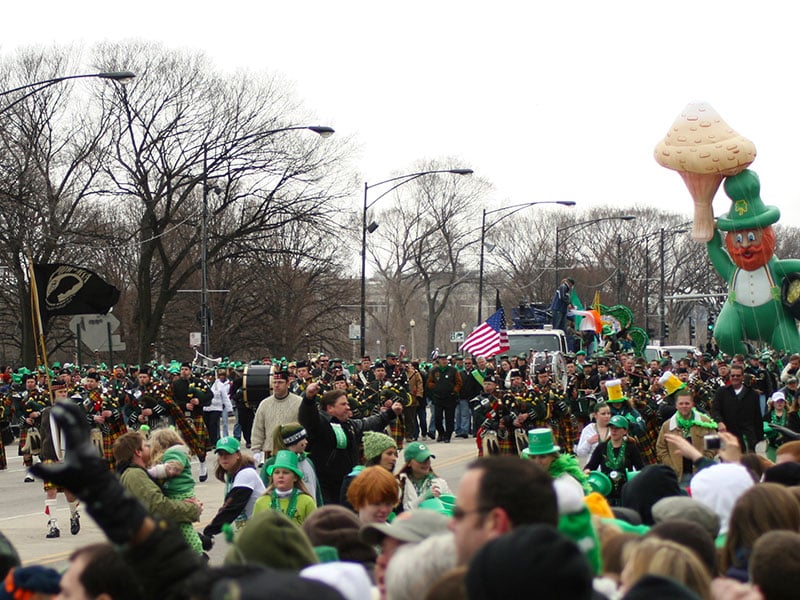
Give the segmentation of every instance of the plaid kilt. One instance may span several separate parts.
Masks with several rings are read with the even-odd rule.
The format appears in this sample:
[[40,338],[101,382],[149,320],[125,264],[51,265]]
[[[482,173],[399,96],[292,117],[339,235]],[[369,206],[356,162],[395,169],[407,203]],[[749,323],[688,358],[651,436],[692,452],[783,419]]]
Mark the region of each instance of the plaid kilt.
[[109,432],[103,435],[103,448],[102,446],[103,456],[109,464],[110,470],[114,471],[115,465],[115,461],[112,450],[114,442],[120,437],[127,432],[127,428],[124,422],[115,420],[107,422]]
[[[60,493],[63,493],[65,490],[61,487],[53,483],[48,481],[43,481],[43,488],[45,492],[51,490],[55,490]],[[54,464],[59,461],[48,459],[41,460],[42,464]]]
[[22,450],[25,446],[25,443],[28,439],[28,427],[19,427],[19,445],[17,449],[17,456],[22,456]]
[[[183,411],[173,402],[167,402],[171,416],[174,422],[176,427],[193,454],[205,459],[206,451],[206,442],[198,433],[193,423],[193,419],[185,415]],[[205,440],[208,436],[207,431],[204,426]]]
[[478,447],[478,457],[489,455],[517,455],[517,450],[513,432],[504,438],[499,437],[496,432],[492,430],[487,430],[482,427],[478,430],[476,437],[476,443]]
[[403,448],[403,444],[405,439],[405,425],[404,420],[402,416],[393,420],[389,425],[390,435],[394,440],[397,444],[398,450]]

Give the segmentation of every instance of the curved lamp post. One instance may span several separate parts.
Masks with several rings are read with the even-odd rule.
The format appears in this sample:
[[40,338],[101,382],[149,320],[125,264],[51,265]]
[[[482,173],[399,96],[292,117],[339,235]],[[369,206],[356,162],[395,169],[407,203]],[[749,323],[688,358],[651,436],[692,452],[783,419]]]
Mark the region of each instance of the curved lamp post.
[[[367,223],[367,210],[382,198],[397,188],[425,175],[447,173],[459,175],[469,175],[473,173],[473,169],[443,169],[425,171],[407,174],[391,178],[372,184],[365,183],[362,216],[361,272],[360,317],[360,350],[362,358],[365,352],[366,304],[366,238],[367,232],[372,233],[379,227],[376,222]],[[368,193],[370,189],[393,182],[391,187],[370,202],[368,202]]]
[[556,229],[555,256],[555,276],[554,289],[558,288],[559,282],[559,257],[561,237],[561,233],[573,229],[582,229],[597,223],[610,220],[615,220],[628,221],[633,220],[637,217],[633,215],[625,215],[619,216],[603,217],[580,222],[560,227]]
[[[558,204],[564,206],[575,206],[575,201],[533,201],[499,208],[488,211],[484,209],[482,215],[479,270],[478,310],[477,321],[478,326],[482,323],[482,306],[484,282],[485,235],[488,230],[496,225],[504,219],[527,207],[540,204]],[[503,211],[511,211],[502,215],[487,226],[486,221],[486,216]]]
[[27,98],[47,88],[64,81],[73,79],[90,78],[96,78],[112,80],[123,84],[128,82],[137,76],[132,71],[116,71],[114,72],[102,72],[90,74],[84,74],[64,76],[27,84],[14,88],[0,92],[0,96],[4,96],[26,90],[26,92],[12,102],[0,108],[0,114],[4,113]]
[[[208,243],[207,235],[208,215],[208,191],[214,191],[219,194],[219,188],[208,183],[208,157],[207,146],[203,145],[203,182],[201,233],[201,309],[200,313],[201,327],[201,344],[203,355],[209,356],[210,320],[208,301],[208,265],[207,261]],[[303,130],[308,130],[318,134],[323,138],[329,138],[335,131],[330,126],[289,126],[242,137],[237,141],[244,141],[250,138],[260,137],[288,131]],[[307,342],[310,334],[305,333]]]

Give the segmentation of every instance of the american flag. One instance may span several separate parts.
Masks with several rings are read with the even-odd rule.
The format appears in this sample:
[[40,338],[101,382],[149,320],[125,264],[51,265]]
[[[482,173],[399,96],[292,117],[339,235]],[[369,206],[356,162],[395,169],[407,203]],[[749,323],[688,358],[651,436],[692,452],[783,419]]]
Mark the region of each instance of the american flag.
[[459,349],[463,352],[469,352],[476,356],[482,356],[489,357],[509,350],[509,344],[504,311],[501,306],[497,311],[471,333]]

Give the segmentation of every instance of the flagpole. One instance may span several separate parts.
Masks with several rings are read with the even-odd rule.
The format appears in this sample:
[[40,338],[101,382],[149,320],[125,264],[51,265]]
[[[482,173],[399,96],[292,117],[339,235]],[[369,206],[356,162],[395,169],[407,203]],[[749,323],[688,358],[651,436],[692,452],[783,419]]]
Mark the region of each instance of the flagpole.
[[[38,293],[36,282],[32,256],[29,251],[28,257],[29,261],[29,272],[31,295],[31,308],[35,339],[39,339],[37,345],[41,352],[41,358],[44,369],[46,383],[51,405],[55,403],[51,382],[47,357],[44,333],[40,309]],[[37,348],[37,363],[39,356],[39,351]]]

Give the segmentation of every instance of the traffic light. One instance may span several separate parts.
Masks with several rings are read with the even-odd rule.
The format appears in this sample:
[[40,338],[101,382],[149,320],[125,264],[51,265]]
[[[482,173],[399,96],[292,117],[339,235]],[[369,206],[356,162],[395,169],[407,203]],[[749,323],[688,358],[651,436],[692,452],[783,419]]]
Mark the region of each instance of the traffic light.
[[693,342],[695,338],[696,330],[695,331],[695,326],[692,320],[690,320],[689,325],[689,336],[690,342]]
[[707,329],[709,333],[713,332],[714,326],[714,316],[713,314],[709,314],[707,318]]
[[662,339],[665,340],[669,337],[669,326],[666,322],[662,322]]

